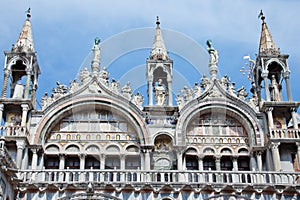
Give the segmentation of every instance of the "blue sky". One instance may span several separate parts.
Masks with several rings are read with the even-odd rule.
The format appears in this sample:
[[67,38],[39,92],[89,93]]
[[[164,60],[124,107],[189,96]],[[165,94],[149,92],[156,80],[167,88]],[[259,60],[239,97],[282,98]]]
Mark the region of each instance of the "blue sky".
[[[11,0],[0,2],[0,47],[2,51],[11,49],[11,45],[15,43],[20,32],[26,17],[25,11],[31,6],[33,35],[39,63],[42,73],[39,80],[38,97],[42,97],[45,92],[51,93],[57,80],[66,85],[75,78],[80,69],[88,63],[84,61],[90,53],[95,37],[99,37],[103,44],[115,44],[122,35],[129,32],[137,35],[129,41],[123,43],[124,49],[121,53],[117,53],[113,59],[107,60],[107,51],[103,52],[102,65],[107,65],[111,77],[124,80],[131,76],[122,76],[121,72],[134,74],[145,65],[153,41],[156,16],[159,16],[167,48],[174,62],[174,67],[182,79],[182,86],[200,80],[200,75],[207,72],[205,56],[206,40],[211,39],[215,48],[219,51],[219,76],[226,74],[230,76],[231,81],[235,82],[238,88],[244,85],[249,92],[250,84],[245,77],[239,71],[245,63],[243,56],[250,54],[253,60],[258,49],[261,26],[261,20],[257,17],[261,9],[263,9],[269,29],[277,46],[281,49],[281,53],[290,54],[289,63],[291,71],[291,81],[294,100],[300,101],[299,85],[300,69],[300,58],[299,37],[300,28],[299,13],[300,1],[286,1],[230,0],[194,1],[154,0],[150,1],[132,0],[128,1],[70,0],[61,1],[55,0],[47,1],[33,0],[27,1]],[[171,46],[172,41],[180,39],[190,40],[194,45],[178,46]],[[195,52],[200,51],[199,54],[189,57],[189,52]],[[139,30],[144,31],[145,37],[141,40],[141,34]],[[0,58],[0,63],[4,64],[4,54]],[[199,73],[199,77],[194,72],[195,68]],[[111,47],[110,52],[116,52]],[[184,56],[177,55],[181,52]],[[146,81],[143,76],[141,81]],[[1,73],[1,83],[3,73]]]

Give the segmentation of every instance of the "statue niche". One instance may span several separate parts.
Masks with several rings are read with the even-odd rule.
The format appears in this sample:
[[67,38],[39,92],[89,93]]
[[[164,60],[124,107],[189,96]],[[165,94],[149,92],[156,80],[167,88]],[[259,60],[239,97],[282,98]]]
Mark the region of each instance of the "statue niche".
[[272,75],[271,80],[270,86],[269,87],[271,95],[271,100],[274,101],[282,101],[282,95],[281,93],[282,87],[280,83],[279,85],[276,79],[275,75]]
[[166,90],[165,86],[162,82],[162,78],[161,80],[160,78],[154,87],[154,91],[155,95],[156,105],[160,106],[165,105],[166,97]]

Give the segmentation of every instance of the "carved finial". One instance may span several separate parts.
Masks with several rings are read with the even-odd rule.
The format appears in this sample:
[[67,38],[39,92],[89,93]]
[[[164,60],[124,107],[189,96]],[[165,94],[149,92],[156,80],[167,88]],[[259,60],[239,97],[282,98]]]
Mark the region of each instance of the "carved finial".
[[259,15],[258,18],[262,18],[261,19],[263,22],[264,24],[265,17],[262,10],[261,10]]
[[31,17],[30,10],[30,6],[26,12],[27,12],[27,18],[29,19]]
[[159,17],[158,15],[156,21],[157,26],[158,28],[160,24]]

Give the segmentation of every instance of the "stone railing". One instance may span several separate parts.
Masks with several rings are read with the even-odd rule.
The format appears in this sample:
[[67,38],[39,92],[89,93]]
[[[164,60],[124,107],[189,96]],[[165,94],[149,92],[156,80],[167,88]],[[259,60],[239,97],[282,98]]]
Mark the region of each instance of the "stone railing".
[[273,139],[300,139],[300,129],[271,129],[270,132],[270,138]]
[[7,137],[11,136],[14,137],[23,136],[27,137],[29,133],[26,127],[24,126],[0,126],[0,131],[2,134],[3,135]]
[[266,172],[244,171],[183,171],[153,171],[155,170],[148,171],[134,170],[136,171],[122,170],[68,170],[70,169],[62,170],[52,170],[23,170],[19,171],[19,176],[20,180],[23,184],[32,183],[32,184],[39,183],[50,183],[54,184],[65,183],[70,184],[88,182],[117,183],[136,184],[140,183],[141,184],[145,183],[149,184],[153,183],[158,184],[218,184],[232,185],[236,184],[253,185],[300,185],[300,173],[294,172]]
[[189,143],[193,143],[214,144],[244,144],[248,143],[248,138],[246,137],[227,136],[216,136],[206,135],[205,137],[203,136],[199,136],[189,135],[187,136],[187,140]]

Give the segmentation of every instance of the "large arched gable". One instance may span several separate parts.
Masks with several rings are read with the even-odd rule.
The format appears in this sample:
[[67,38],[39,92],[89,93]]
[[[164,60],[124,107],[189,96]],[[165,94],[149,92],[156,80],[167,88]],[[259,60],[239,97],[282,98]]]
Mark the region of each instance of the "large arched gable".
[[145,124],[140,113],[135,112],[135,110],[130,108],[130,104],[117,99],[108,98],[108,97],[97,94],[89,94],[76,97],[72,97],[72,99],[67,98],[63,101],[59,102],[57,105],[47,110],[40,122],[37,129],[34,139],[34,143],[44,143],[50,131],[55,125],[58,121],[71,114],[74,113],[89,109],[104,109],[116,112],[120,115],[127,119],[137,132],[141,145],[149,143]]
[[188,109],[183,110],[178,120],[176,131],[177,145],[186,145],[186,131],[190,122],[193,120],[196,115],[203,114],[211,112],[218,113],[225,113],[230,116],[239,121],[243,126],[248,134],[249,139],[251,139],[249,142],[250,146],[255,146],[263,144],[263,137],[262,130],[256,118],[255,118],[249,113],[246,110],[242,109],[241,105],[237,105],[229,101],[225,101],[221,99],[210,99],[206,101],[199,101],[201,102],[195,101],[193,102]]

